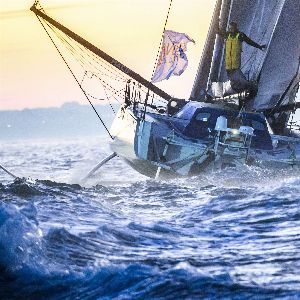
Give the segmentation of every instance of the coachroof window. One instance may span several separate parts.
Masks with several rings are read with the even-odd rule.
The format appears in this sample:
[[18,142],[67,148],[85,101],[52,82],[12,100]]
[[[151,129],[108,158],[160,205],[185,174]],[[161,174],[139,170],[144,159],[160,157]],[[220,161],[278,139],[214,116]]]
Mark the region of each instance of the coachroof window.
[[210,113],[201,112],[200,114],[199,112],[195,118],[195,120],[199,121],[208,122],[209,119],[211,115]]

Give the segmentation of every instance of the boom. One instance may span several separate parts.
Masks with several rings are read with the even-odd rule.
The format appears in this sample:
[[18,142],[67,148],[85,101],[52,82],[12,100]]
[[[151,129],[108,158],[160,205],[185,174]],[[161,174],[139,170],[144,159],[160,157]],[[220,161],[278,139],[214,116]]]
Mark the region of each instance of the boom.
[[170,101],[168,100],[174,98],[144,78],[143,77],[112,57],[89,42],[72,31],[47,15],[41,10],[37,8],[35,3],[30,10],[37,16],[45,20],[77,42],[101,58],[106,61],[110,64],[138,82],[142,85],[150,90],[164,99]]

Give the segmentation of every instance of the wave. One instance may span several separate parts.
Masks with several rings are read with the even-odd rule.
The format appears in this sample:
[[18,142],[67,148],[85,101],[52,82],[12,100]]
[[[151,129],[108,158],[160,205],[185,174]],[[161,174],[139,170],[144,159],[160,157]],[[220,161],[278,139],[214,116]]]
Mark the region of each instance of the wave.
[[38,223],[36,218],[37,210],[33,204],[29,204],[22,209],[12,204],[7,204],[2,202],[0,205],[0,264],[2,269],[9,273],[22,272],[23,269],[29,267],[33,269],[40,269],[41,265],[43,265],[41,253],[43,253],[42,236],[42,232],[38,226]]
[[[0,209],[0,299],[197,299],[201,298],[256,299],[300,298],[300,284],[297,275],[299,264],[298,252],[299,248],[299,223],[300,179],[291,175],[269,185],[258,188],[256,184],[234,185],[219,184],[218,180],[233,171],[226,171],[215,177],[199,177],[159,182],[152,180],[146,180],[126,185],[83,187],[77,184],[60,183],[53,181],[19,181],[6,185],[0,185],[1,200]],[[233,173],[231,178],[236,178],[242,174]]]

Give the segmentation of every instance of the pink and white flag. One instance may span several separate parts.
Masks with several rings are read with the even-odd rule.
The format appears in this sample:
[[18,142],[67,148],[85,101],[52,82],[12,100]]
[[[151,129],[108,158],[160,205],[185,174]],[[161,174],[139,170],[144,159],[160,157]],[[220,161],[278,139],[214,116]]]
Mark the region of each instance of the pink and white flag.
[[178,33],[167,29],[164,33],[162,47],[159,59],[156,68],[155,72],[151,80],[153,83],[161,81],[165,79],[169,79],[173,75],[180,76],[184,72],[188,65],[188,61],[187,57],[185,53],[187,49],[187,43],[190,42],[196,43],[189,36],[183,33]]

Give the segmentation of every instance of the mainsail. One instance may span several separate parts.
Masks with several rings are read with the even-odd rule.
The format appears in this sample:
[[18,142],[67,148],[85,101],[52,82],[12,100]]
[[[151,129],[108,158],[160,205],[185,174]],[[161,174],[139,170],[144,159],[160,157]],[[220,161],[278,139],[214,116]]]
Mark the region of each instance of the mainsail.
[[[294,101],[295,92],[298,86],[299,82],[300,34],[300,0],[278,0],[274,1],[264,0],[222,0],[222,8],[219,15],[214,14],[214,19],[212,23],[216,24],[218,18],[220,18],[222,27],[226,28],[231,20],[238,23],[239,29],[252,39],[260,44],[265,44],[268,46],[264,52],[252,47],[244,46],[242,57],[242,70],[248,80],[255,83],[258,88],[258,92],[255,98],[249,103],[249,109],[260,110],[266,110],[285,105]],[[215,32],[209,32],[208,38],[211,44],[214,39],[214,52],[207,83],[203,80],[203,76],[207,78],[207,73],[203,72],[203,68],[199,68],[191,95],[192,99],[203,100],[203,91],[207,88],[206,84],[214,81],[223,82],[227,80],[223,57],[224,51],[224,46],[219,37],[215,38]],[[210,61],[209,53],[204,53],[200,65],[201,66]]]

